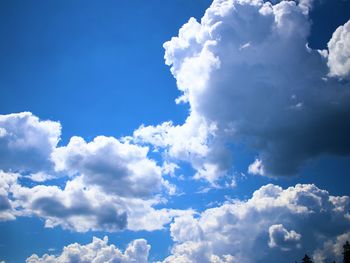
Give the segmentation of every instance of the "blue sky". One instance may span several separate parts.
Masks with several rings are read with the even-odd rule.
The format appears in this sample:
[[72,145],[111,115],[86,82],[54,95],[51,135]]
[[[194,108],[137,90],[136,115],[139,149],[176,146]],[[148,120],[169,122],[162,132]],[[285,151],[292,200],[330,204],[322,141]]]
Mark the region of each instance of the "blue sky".
[[[2,62],[1,66],[2,82],[2,112],[15,112],[27,110],[48,119],[59,120],[64,126],[63,142],[73,135],[80,135],[93,137],[100,134],[117,136],[129,134],[142,123],[155,124],[171,119],[181,123],[186,115],[187,107],[176,107],[174,100],[179,94],[172,76],[164,62],[163,43],[175,35],[182,24],[192,16],[200,18],[210,1],[155,1],[151,3],[137,2],[123,2],[107,1],[100,3],[93,1],[83,1],[49,2],[37,1],[29,3],[16,1],[2,3],[1,34],[6,41],[1,42]],[[12,103],[19,91],[26,95]],[[90,118],[94,119],[95,124],[91,125]],[[61,110],[63,101],[66,109]]]
[[[259,1],[210,1],[160,0],[156,1],[5,1],[0,3],[0,115],[0,262],[23,262],[34,254],[28,262],[69,262],[69,250],[62,252],[63,247],[76,242],[80,248],[92,242],[93,237],[109,237],[108,245],[113,244],[121,250],[107,255],[94,247],[88,247],[88,261],[103,255],[105,260],[135,261],[198,262],[277,262],[286,257],[293,262],[307,252],[320,262],[342,256],[335,248],[350,236],[349,206],[350,143],[347,135],[350,130],[350,59],[349,55],[350,29],[349,16],[350,4],[349,0]],[[128,254],[128,244],[137,248],[134,254]],[[54,261],[43,258],[45,253],[52,255]]]

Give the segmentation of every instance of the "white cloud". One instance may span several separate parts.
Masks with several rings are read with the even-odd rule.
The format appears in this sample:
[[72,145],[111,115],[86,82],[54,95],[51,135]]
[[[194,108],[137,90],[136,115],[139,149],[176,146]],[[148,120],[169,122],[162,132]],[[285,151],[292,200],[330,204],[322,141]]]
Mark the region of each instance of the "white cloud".
[[339,26],[333,34],[332,37],[328,43],[328,51],[329,49],[328,58],[328,65],[330,69],[330,76],[337,76],[343,78],[350,78],[350,20],[348,22],[341,26]]
[[151,231],[163,229],[165,225],[169,224],[175,217],[194,214],[193,210],[180,210],[167,208],[159,209],[155,209],[154,206],[163,203],[164,199],[156,195],[151,197],[145,198],[127,196],[127,197],[112,194],[95,185],[89,185],[85,184],[83,177],[79,176],[71,180],[67,181],[63,189],[55,185],[38,185],[30,188],[19,184],[16,180],[19,175],[15,175],[11,182],[11,187],[7,186],[9,183],[2,188],[0,179],[0,190],[4,189],[5,195],[0,194],[9,206],[0,213],[0,219],[4,220],[15,219],[15,216],[36,216],[45,220],[45,227],[50,228],[60,226],[64,229],[67,229],[79,232],[85,232],[90,230],[114,232],[126,229],[137,231],[142,230]]
[[51,176],[53,175],[48,174],[45,172],[39,171],[41,172],[33,173],[29,174],[31,175],[24,176],[26,177],[33,181],[34,182],[43,182],[56,178],[56,176]]
[[7,173],[0,170],[0,221],[4,221],[11,220],[15,219],[15,214],[13,204],[9,197],[9,193],[11,189],[16,183],[18,176],[18,174],[12,173]]
[[350,230],[349,209],[349,197],[331,197],[328,192],[320,189],[313,185],[297,185],[284,190],[280,187],[271,184],[262,187],[254,193],[252,197],[245,201],[237,201],[227,202],[221,206],[205,210],[199,217],[188,216],[176,218],[170,229],[172,238],[176,242],[172,250],[172,255],[165,259],[164,262],[241,262],[245,263],[254,262],[268,262],[273,261],[280,262],[287,258],[291,260],[299,260],[306,251],[321,254],[328,259],[335,255],[340,256],[339,252],[329,254],[327,249],[323,249],[322,253],[318,250],[324,246],[328,247],[327,242],[341,243],[344,238],[338,242],[339,237]]
[[350,232],[347,232],[336,237],[335,239],[327,241],[324,243],[323,247],[320,248],[315,250],[313,254],[313,258],[315,262],[319,262],[321,263],[333,261],[336,257],[338,259],[337,262],[340,262],[341,260],[339,256],[342,255],[343,251],[343,246],[345,242],[350,240]]
[[34,215],[45,219],[45,227],[54,227],[59,225],[63,228],[83,232],[90,230],[94,230],[115,231],[127,228],[128,218],[123,200],[115,196],[108,195],[95,187],[89,187],[84,185],[81,177],[76,178],[67,182],[65,188],[61,189],[57,186],[38,185],[31,188],[25,187],[18,184],[12,189],[13,198],[17,205],[21,216],[30,216]]
[[287,229],[286,230],[282,224],[277,224],[270,226],[268,231],[269,233],[269,241],[268,245],[272,248],[277,247],[281,248],[283,250],[288,250],[292,249],[288,246],[297,244],[296,248],[297,246],[298,248],[298,241],[301,239],[301,235],[299,234],[293,230],[289,231]]
[[1,157],[0,162],[0,168],[6,171],[14,171],[37,172],[41,170],[47,170],[51,168],[52,164],[50,160],[50,155],[60,139],[61,131],[61,127],[60,123],[52,121],[43,121],[29,112],[23,112],[21,113],[17,113],[5,115],[0,115],[0,153]]
[[131,242],[123,252],[112,244],[108,246],[108,239],[106,235],[103,239],[101,239],[94,237],[91,243],[83,245],[77,243],[71,244],[65,247],[60,255],[50,255],[46,254],[41,257],[35,254],[26,259],[26,263],[68,263],[79,262],[110,263],[114,262],[125,263],[130,263],[134,262],[141,263],[147,263],[150,247],[144,239],[138,239]]
[[137,143],[145,143],[152,144],[156,149],[160,148],[164,149],[165,154],[164,158],[174,161],[189,161],[197,172],[194,177],[196,179],[204,179],[214,185],[215,185],[217,180],[224,175],[223,171],[229,162],[230,157],[219,141],[215,139],[217,127],[214,123],[209,125],[205,120],[193,112],[183,125],[173,125],[172,122],[166,122],[160,125],[154,126],[142,126],[135,130],[132,139]]
[[265,175],[265,173],[263,165],[261,160],[257,159],[253,162],[253,163],[249,165],[248,170],[249,173],[256,175],[263,175],[261,176]]
[[[161,220],[170,220],[169,214],[174,213],[176,217],[170,228],[171,236],[175,243],[169,256],[162,262],[221,262],[240,262],[247,263],[260,261],[268,263],[272,260],[281,261],[286,258],[297,260],[301,258],[306,251],[312,255],[317,262],[327,262],[332,259],[341,257],[341,245],[349,238],[350,222],[349,212],[350,198],[346,196],[332,196],[326,191],[320,189],[313,185],[298,185],[285,189],[271,184],[262,187],[254,193],[250,199],[244,201],[232,200],[218,207],[208,209],[196,216],[188,211],[168,211],[168,216],[163,210],[155,210],[147,216],[143,216],[144,209],[138,209],[136,204],[128,203],[134,214],[129,217],[135,226],[146,225],[150,226],[149,222]],[[116,262],[147,262],[150,248],[144,240],[132,242],[123,253],[111,245],[107,245],[107,238],[103,240],[94,239],[92,243],[87,245],[73,244],[65,247],[61,255],[45,255],[41,257],[33,254],[26,262],[75,262]],[[26,196],[35,199],[46,196],[37,189]],[[64,202],[58,206],[66,205],[68,209],[70,205],[64,200],[64,196],[60,196]],[[46,212],[57,213],[54,206]],[[87,223],[82,218],[79,222],[82,226]],[[140,230],[143,228],[131,227],[132,230]],[[83,204],[80,211],[85,209]],[[75,196],[81,200],[82,196]],[[85,192],[85,198],[89,195]],[[112,204],[116,205],[115,199]],[[97,198],[93,198],[96,203]]]
[[[0,141],[0,149],[4,157],[0,162],[0,188],[0,220],[10,220],[20,216],[36,216],[45,220],[45,227],[53,227],[60,226],[65,229],[81,232],[92,230],[107,231],[111,232],[126,229],[151,231],[161,229],[172,221],[174,217],[194,213],[190,210],[158,209],[153,207],[166,203],[166,195],[175,195],[177,191],[176,187],[162,177],[164,172],[171,173],[177,166],[173,164],[165,168],[158,166],[156,162],[148,157],[148,147],[132,144],[126,140],[122,142],[113,137],[99,136],[89,143],[80,137],[72,137],[66,146],[57,147],[61,128],[60,123],[48,121],[41,121],[31,113],[0,115],[1,132]],[[68,175],[68,180],[58,186],[56,181],[46,182],[63,175]],[[30,187],[22,182],[22,178],[29,178],[34,186]],[[7,170],[20,171],[13,174]]]
[[[157,126],[140,127],[134,134],[135,140],[149,143],[164,149],[167,155],[175,159],[189,161],[197,172],[196,178],[204,178],[213,184],[232,168],[231,155],[235,145],[243,145],[258,153],[259,171],[256,163],[250,167],[252,172],[272,176],[294,175],[305,161],[316,158],[322,154],[350,155],[348,135],[350,131],[350,90],[348,82],[340,82],[334,78],[323,81],[328,74],[327,59],[317,50],[312,50],[307,44],[311,25],[308,14],[312,6],[312,0],[265,2],[261,0],[214,0],[199,23],[192,17],[179,31],[178,36],[165,43],[165,61],[176,79],[178,88],[183,94],[177,102],[189,102],[190,114],[184,124],[175,126],[168,122]],[[333,75],[343,76],[348,73],[347,61],[348,23],[336,31],[330,42],[328,61]]]
[[215,129],[214,124],[210,127],[201,119],[196,116],[191,115],[182,126],[179,125],[175,126],[170,122],[166,122],[160,125],[154,126],[142,126],[138,129],[134,131],[134,141],[141,143],[143,142],[150,143],[157,147],[168,148],[168,153],[170,157],[182,160],[193,160],[193,162],[201,159],[208,154],[208,149],[207,144],[210,136],[214,135]]
[[129,196],[146,197],[156,193],[160,192],[162,181],[161,167],[157,166],[156,162],[147,158],[148,148],[135,145],[125,142],[123,143],[112,137],[99,136],[89,143],[85,142],[83,138],[79,137],[72,137],[67,146],[60,147],[55,149],[52,155],[52,160],[54,161],[56,170],[61,172],[64,171],[71,175],[82,174],[85,184],[100,186],[104,191],[116,194],[120,196]]

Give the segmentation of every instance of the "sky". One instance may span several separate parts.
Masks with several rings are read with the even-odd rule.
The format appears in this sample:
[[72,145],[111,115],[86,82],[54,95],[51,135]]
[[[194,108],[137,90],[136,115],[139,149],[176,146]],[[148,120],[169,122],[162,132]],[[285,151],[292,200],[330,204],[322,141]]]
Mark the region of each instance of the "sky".
[[24,1],[14,0],[0,3],[0,197],[0,262],[46,263],[51,262],[216,262],[299,262],[306,252],[317,262],[341,261],[342,246],[350,237],[350,139],[350,2],[346,0],[295,0],[290,1],[236,0],[66,1]]

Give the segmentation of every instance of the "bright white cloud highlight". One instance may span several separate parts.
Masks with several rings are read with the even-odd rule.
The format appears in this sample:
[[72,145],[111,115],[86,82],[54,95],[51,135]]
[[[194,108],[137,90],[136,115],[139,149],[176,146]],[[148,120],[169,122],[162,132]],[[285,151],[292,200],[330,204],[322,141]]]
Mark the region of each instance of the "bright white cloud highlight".
[[263,175],[261,176],[265,175],[265,173],[263,165],[261,160],[257,159],[253,162],[253,163],[249,165],[248,170],[249,173],[255,175]]
[[329,52],[328,57],[328,65],[330,69],[330,76],[337,76],[343,78],[350,78],[350,20],[348,22],[341,26],[337,28],[332,37],[328,43],[328,48]]

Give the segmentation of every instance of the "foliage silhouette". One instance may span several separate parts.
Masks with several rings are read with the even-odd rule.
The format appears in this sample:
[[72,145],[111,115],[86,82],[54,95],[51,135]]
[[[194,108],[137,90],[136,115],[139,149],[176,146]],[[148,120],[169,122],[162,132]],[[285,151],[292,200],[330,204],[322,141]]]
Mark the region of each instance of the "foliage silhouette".
[[349,241],[345,241],[347,242],[343,245],[343,262],[346,263],[350,263],[350,246]]
[[310,257],[306,254],[305,255],[303,259],[302,258],[302,263],[313,263],[313,262]]

